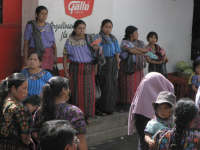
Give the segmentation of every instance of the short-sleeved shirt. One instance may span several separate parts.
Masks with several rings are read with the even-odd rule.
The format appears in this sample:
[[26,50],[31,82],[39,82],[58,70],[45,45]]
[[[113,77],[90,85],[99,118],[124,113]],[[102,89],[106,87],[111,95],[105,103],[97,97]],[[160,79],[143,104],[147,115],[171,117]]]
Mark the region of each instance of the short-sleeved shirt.
[[[185,132],[184,136],[183,136],[180,144],[183,146],[183,150],[199,150],[200,148],[200,130],[190,129],[186,131]],[[173,130],[170,130],[164,134],[160,140],[160,143],[159,141],[158,146],[159,150],[168,150],[170,145],[169,145],[171,140],[172,142],[174,139],[174,134]]]
[[[78,134],[85,134],[86,132],[86,124],[83,112],[77,107],[76,106],[65,103],[61,103],[63,104],[56,104],[56,108],[55,112],[56,116],[55,119],[60,120],[66,120],[70,122],[73,128],[77,130]],[[33,129],[34,131],[38,131],[40,129],[41,125],[43,122],[43,117],[41,113],[40,109],[35,113],[33,125]]]
[[0,121],[0,137],[11,138],[20,138],[21,136],[21,134],[29,134],[30,130],[30,123],[31,117],[28,112],[27,112],[22,104],[14,100],[8,99],[6,99],[3,108],[3,116],[1,120]]
[[193,75],[192,78],[191,82],[193,86],[194,84],[197,89],[200,85],[200,76],[196,75]]
[[103,43],[103,41],[100,45],[102,46],[104,56],[107,57],[112,57],[116,54],[120,53],[121,49],[120,51],[120,47],[119,44],[117,40],[114,40],[110,37],[106,37],[106,39],[107,43]]
[[[37,28],[39,29],[41,33],[41,37],[44,48],[51,48],[55,42],[55,39],[54,32],[50,24],[48,23],[45,24],[47,25],[40,27]],[[32,24],[27,24],[25,30],[24,35],[24,39],[29,41],[29,48],[35,48],[35,44],[32,34],[33,31]]]
[[146,133],[150,135],[152,135],[152,139],[153,139],[155,134],[160,130],[170,129],[162,123],[155,119],[151,119],[147,124],[145,130],[144,129],[145,133]]
[[63,53],[64,55],[68,55],[69,59],[73,62],[84,63],[89,63],[93,61],[94,59],[88,46],[85,39],[75,40],[72,36],[68,38],[65,44]]
[[34,74],[30,74],[28,69],[24,69],[23,71],[22,69],[22,74],[24,74],[24,75],[28,80],[28,96],[36,95],[40,95],[41,92],[43,87],[48,81],[52,76],[50,72],[43,70],[41,72]]
[[[125,49],[124,51],[124,47],[133,48],[135,47],[133,43],[134,42],[132,42],[128,40],[123,40],[121,43],[121,47],[120,45],[122,52],[121,50],[120,56],[122,59],[126,59],[128,57],[128,53]],[[136,57],[133,53],[132,55],[133,61],[136,62]]]

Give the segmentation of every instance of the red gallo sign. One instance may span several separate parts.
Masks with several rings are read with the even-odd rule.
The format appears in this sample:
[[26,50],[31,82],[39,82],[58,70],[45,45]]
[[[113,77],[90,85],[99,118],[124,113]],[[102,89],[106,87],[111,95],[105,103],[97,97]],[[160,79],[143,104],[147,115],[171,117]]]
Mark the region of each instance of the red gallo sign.
[[66,14],[77,19],[80,19],[91,15],[93,10],[94,0],[64,0],[65,8],[65,10]]

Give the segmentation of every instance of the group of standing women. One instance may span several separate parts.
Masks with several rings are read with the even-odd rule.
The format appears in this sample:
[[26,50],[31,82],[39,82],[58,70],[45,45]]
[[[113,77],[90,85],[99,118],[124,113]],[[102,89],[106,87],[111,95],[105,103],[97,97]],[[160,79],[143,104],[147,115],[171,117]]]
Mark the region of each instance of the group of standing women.
[[[101,23],[100,33],[99,33],[101,41],[97,45],[92,45],[92,42],[88,41],[87,37],[92,35],[87,35],[85,32],[86,26],[85,22],[81,20],[77,20],[74,25],[74,30],[66,42],[63,54],[64,54],[64,65],[65,75],[70,78],[71,87],[72,95],[72,103],[80,107],[84,111],[86,115],[91,116],[95,116],[95,75],[98,74],[99,78],[99,82],[102,94],[100,99],[98,103],[100,109],[103,113],[110,114],[114,112],[116,103],[118,102],[124,104],[130,104],[138,85],[143,77],[143,69],[145,66],[145,57],[144,55],[147,51],[143,42],[138,39],[137,28],[133,26],[129,26],[126,30],[126,34],[120,49],[120,47],[116,38],[112,33],[113,24],[111,20],[106,19]],[[126,60],[128,53],[135,54],[131,56],[135,59],[135,71],[132,75],[127,74],[124,70],[124,64]],[[100,53],[101,49],[106,63],[103,65],[94,62],[96,58],[94,57],[93,53]],[[70,64],[68,69],[67,63],[66,59],[70,59]],[[121,47],[124,49],[121,54]],[[118,72],[120,72],[119,75],[119,82],[118,79]],[[95,39],[91,40],[95,42]]]
[[[90,34],[86,34],[86,24],[84,21],[80,20],[75,21],[73,28],[73,32],[71,33],[64,46],[63,55],[63,64],[65,76],[70,79],[71,99],[71,103],[79,107],[84,112],[86,116],[95,116],[95,79],[97,74],[101,91],[101,97],[98,102],[98,108],[105,114],[112,114],[117,103],[122,104],[131,104],[133,97],[138,86],[143,77],[143,70],[146,65],[146,58],[150,65],[149,71],[157,71],[162,72],[162,68],[161,64],[164,63],[162,55],[160,54],[161,48],[156,44],[158,37],[156,33],[148,35],[147,39],[150,44],[146,47],[143,41],[138,40],[138,35],[137,28],[133,26],[128,26],[125,31],[125,35],[120,46],[116,37],[112,34],[113,24],[111,20],[107,19],[102,21],[98,39],[94,36]],[[40,63],[42,69],[52,72],[53,66],[56,61],[57,55],[57,51],[53,29],[46,21],[48,13],[47,7],[39,6],[36,10],[36,20],[29,21],[26,27],[24,37],[24,62],[26,66],[31,53],[37,53]],[[127,60],[131,57],[132,67],[131,65],[133,71],[127,73],[127,67],[130,67],[130,64],[127,64]],[[105,63],[104,65],[100,64],[96,61],[98,56],[101,55],[100,57],[104,57]],[[37,77],[45,74],[39,70],[31,73],[36,74],[35,77]],[[22,71],[26,76],[30,77],[31,71],[30,69]],[[146,55],[148,51],[153,53],[150,56]],[[48,81],[48,77],[43,80],[44,82]],[[68,65],[66,60],[70,60],[70,64]],[[160,59],[153,54],[158,55]],[[47,77],[48,73],[46,73]]]
[[[53,119],[66,119],[70,121],[73,126],[77,130],[81,141],[80,146],[80,150],[86,150],[87,148],[85,139],[86,125],[84,120],[84,116],[95,117],[95,79],[97,74],[99,78],[99,84],[102,92],[98,104],[101,112],[108,114],[112,114],[115,109],[116,103],[125,104],[131,104],[132,99],[139,84],[143,77],[143,70],[146,64],[145,60],[148,50],[142,41],[138,40],[138,35],[137,28],[133,26],[128,26],[125,32],[125,36],[120,46],[117,39],[112,33],[113,24],[111,20],[107,19],[103,20],[101,26],[98,36],[86,34],[86,23],[80,19],[74,22],[73,31],[65,43],[63,53],[63,64],[65,75],[68,79],[60,77],[52,77],[51,73],[56,62],[57,58],[57,51],[53,29],[46,21],[48,14],[48,9],[43,6],[36,7],[36,19],[28,22],[24,34],[24,68],[21,73],[17,73],[12,75],[1,83],[0,96],[0,125],[1,129],[0,136],[0,149],[29,149],[28,145],[33,142],[30,133],[31,124],[28,115],[26,115],[25,110],[21,103],[27,96],[37,95],[41,95],[41,108],[35,113],[32,133],[32,137],[37,141],[38,135],[38,130],[43,122]],[[127,58],[131,57],[133,73],[127,72]],[[156,50],[155,42],[149,45],[155,52]],[[100,57],[106,62],[104,64],[97,62]],[[71,105],[67,104],[70,98]],[[156,65],[162,64],[160,60]],[[70,65],[66,64],[69,59]],[[151,54],[148,60],[151,61]],[[155,69],[160,68],[155,66]]]

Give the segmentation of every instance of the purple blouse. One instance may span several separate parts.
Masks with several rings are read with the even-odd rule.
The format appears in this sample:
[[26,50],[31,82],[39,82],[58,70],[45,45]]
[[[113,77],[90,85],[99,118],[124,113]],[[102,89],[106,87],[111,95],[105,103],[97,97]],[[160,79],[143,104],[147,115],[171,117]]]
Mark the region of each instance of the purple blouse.
[[[65,103],[60,103],[62,104],[56,104],[55,117],[55,119],[60,120],[66,120],[70,122],[73,128],[77,130],[78,134],[85,134],[86,132],[86,124],[83,112],[77,107],[76,106]],[[43,122],[43,117],[40,110],[39,110],[35,113],[34,118],[33,127],[33,131],[39,131]]]
[[[134,43],[128,40],[124,40],[121,42],[121,46],[120,46],[122,50],[120,54],[120,56],[122,59],[126,59],[128,56],[128,52],[126,50],[125,51],[123,47],[133,48],[136,46],[133,44]],[[133,61],[136,62],[136,57],[133,53],[132,55]]]
[[[51,48],[55,42],[54,32],[50,24],[47,23],[45,26],[39,27],[38,28],[41,32],[42,43],[43,43],[44,48]],[[25,30],[24,35],[24,39],[29,41],[29,48],[33,48],[35,47],[34,40],[32,34],[32,26],[31,24],[27,24]]]
[[93,61],[93,56],[92,58],[91,52],[88,46],[87,45],[85,40],[83,39],[77,41],[75,40],[71,37],[66,41],[64,48],[64,55],[67,54],[69,58],[72,62],[85,63],[89,63]]

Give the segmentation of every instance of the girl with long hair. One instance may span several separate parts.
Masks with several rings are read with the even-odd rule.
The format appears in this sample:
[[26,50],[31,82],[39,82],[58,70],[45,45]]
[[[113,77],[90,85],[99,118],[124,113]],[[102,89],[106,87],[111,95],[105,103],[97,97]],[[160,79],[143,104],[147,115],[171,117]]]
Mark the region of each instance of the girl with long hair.
[[55,76],[50,79],[48,83],[44,86],[42,94],[42,99],[41,108],[35,113],[33,127],[33,135],[36,140],[38,140],[38,134],[39,130],[44,122],[46,121],[53,120],[67,120],[70,122],[74,129],[78,130],[78,137],[80,140],[79,150],[87,150],[87,145],[85,136],[86,132],[86,124],[83,112],[77,107],[73,105],[71,105],[67,103],[70,97],[69,81],[68,79],[63,77]]

